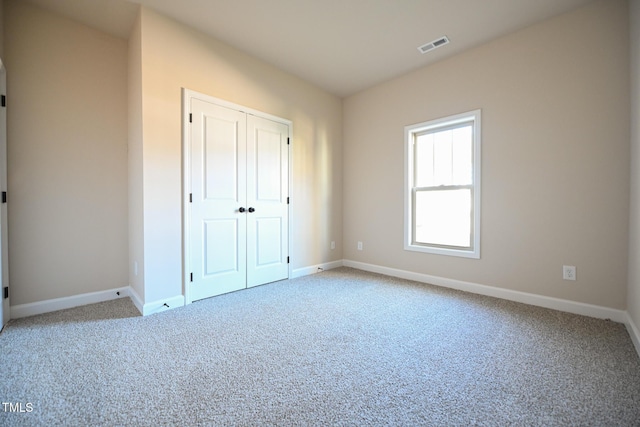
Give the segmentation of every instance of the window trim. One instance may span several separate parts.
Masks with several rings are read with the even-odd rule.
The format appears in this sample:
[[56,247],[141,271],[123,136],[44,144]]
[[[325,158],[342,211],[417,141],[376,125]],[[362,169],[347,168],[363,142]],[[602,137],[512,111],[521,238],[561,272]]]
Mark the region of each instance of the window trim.
[[[405,162],[404,173],[405,182],[404,197],[404,249],[410,251],[478,259],[480,258],[481,190],[481,109],[471,111],[407,126],[404,130],[405,148],[404,158]],[[417,244],[413,243],[415,230],[413,224],[416,191],[423,187],[414,187],[415,171],[414,143],[417,136],[436,129],[446,130],[468,122],[473,122],[473,163],[472,184],[461,186],[442,186],[442,189],[457,187],[471,187],[472,207],[472,218],[471,222],[472,236],[470,249],[450,246],[439,245]]]

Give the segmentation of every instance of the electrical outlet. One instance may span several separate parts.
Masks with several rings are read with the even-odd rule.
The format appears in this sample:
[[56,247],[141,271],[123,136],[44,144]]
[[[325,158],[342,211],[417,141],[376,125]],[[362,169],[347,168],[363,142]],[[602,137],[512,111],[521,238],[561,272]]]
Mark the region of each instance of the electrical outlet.
[[331,241],[331,242],[330,246],[331,250],[334,250],[336,246],[335,241]]
[[363,244],[360,240],[358,243],[357,241],[357,250],[362,251],[363,249]]
[[563,279],[566,280],[575,281],[576,279],[576,268],[575,266],[571,266],[563,265]]

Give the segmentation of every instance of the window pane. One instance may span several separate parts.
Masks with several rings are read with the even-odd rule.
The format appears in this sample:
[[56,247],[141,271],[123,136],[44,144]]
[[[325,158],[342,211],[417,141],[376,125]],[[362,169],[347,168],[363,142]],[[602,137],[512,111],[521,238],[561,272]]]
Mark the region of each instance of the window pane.
[[429,134],[421,135],[416,138],[415,151],[415,163],[414,167],[415,171],[415,186],[420,187],[434,186],[433,179],[434,174],[433,169],[434,162],[433,133]]
[[473,166],[472,149],[472,125],[460,127],[418,135],[415,144],[415,178],[414,187],[425,187],[447,185],[468,185],[472,183],[472,170]]
[[472,148],[472,126],[465,126],[465,127],[454,129],[452,132],[452,150],[453,154],[452,158],[453,164],[452,169],[453,173],[452,182],[453,185],[468,185],[472,183],[472,171],[473,167]]
[[434,134],[434,185],[452,185],[452,131],[442,131]]
[[471,247],[471,189],[457,189],[451,190],[417,191],[415,197],[415,243],[431,244],[462,247]]

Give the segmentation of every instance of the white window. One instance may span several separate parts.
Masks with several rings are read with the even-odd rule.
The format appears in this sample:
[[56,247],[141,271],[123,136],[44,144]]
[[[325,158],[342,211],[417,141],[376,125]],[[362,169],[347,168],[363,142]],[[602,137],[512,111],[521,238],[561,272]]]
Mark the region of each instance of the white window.
[[480,119],[481,114],[480,109],[470,112],[405,127],[405,249],[416,251],[472,258],[480,258],[480,147],[481,142]]

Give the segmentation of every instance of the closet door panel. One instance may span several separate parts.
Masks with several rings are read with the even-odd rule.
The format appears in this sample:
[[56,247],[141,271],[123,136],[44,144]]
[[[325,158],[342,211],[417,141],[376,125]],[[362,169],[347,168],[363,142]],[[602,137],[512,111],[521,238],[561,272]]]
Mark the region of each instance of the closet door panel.
[[247,216],[247,286],[254,286],[288,278],[288,173],[289,161],[288,138],[289,130],[287,125],[267,119],[249,115],[247,121],[247,204],[249,208]]
[[192,100],[191,173],[192,188],[191,203],[191,261],[193,276],[191,287],[192,300],[201,299],[244,288],[246,287],[246,214],[240,211],[246,204],[246,114],[200,100]]

